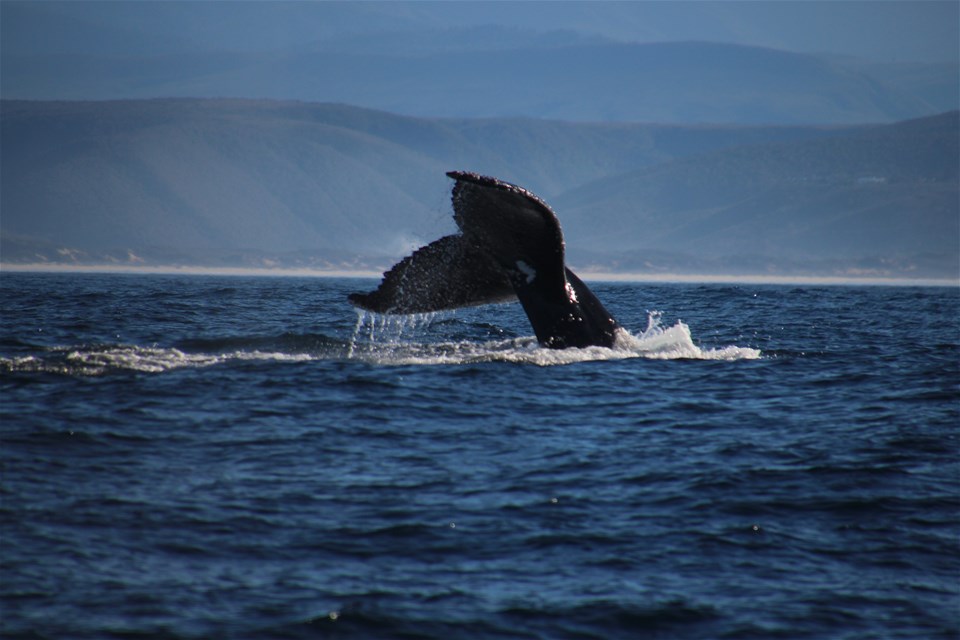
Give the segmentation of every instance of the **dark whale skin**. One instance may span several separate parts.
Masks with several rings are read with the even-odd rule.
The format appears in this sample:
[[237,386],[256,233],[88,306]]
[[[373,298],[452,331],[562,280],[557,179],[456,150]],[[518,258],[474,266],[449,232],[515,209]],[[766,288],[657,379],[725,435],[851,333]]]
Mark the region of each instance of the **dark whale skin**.
[[522,187],[491,177],[468,172],[452,171],[446,174],[456,181],[452,191],[454,218],[460,230],[457,234],[443,237],[419,249],[386,272],[379,287],[374,292],[350,294],[349,301],[357,307],[377,313],[408,314],[519,300],[541,345],[552,348],[601,346],[612,347],[619,325],[587,286],[565,265],[563,236],[556,214],[543,200]]

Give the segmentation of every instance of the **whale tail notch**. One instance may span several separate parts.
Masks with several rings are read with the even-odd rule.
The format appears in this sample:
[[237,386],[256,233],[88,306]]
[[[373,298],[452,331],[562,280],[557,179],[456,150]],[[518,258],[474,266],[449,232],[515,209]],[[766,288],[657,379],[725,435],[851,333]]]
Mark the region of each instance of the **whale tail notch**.
[[465,172],[448,172],[448,176],[456,180],[452,194],[454,217],[461,233],[440,238],[403,259],[387,272],[377,290],[366,294],[352,293],[348,299],[358,307],[378,313],[409,314],[519,300],[541,344],[553,348],[599,346],[613,346],[618,325],[592,292],[564,263],[564,242],[558,219],[547,203],[525,189],[498,179]]

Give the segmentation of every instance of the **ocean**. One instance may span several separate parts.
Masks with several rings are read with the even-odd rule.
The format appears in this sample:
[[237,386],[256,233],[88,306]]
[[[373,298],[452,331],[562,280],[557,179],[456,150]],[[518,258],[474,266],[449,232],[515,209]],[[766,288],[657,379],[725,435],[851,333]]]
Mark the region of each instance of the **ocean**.
[[540,348],[519,304],[392,319],[356,313],[345,295],[375,287],[370,279],[5,272],[0,282],[0,635],[13,638],[958,638],[960,618],[960,288],[948,287],[591,283],[591,288],[628,331],[615,347],[557,351]]

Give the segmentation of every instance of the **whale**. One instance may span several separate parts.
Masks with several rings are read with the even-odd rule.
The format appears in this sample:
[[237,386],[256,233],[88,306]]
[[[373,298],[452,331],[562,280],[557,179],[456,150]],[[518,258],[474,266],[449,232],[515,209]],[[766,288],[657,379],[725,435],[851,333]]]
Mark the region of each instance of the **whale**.
[[541,346],[555,348],[613,347],[620,326],[589,288],[565,263],[565,244],[558,217],[547,203],[523,187],[492,177],[465,171],[451,171],[446,174],[455,181],[452,190],[453,216],[459,231],[427,244],[401,260],[384,274],[378,288],[369,293],[351,293],[347,298],[355,307],[378,314],[418,314],[481,305],[519,301]]

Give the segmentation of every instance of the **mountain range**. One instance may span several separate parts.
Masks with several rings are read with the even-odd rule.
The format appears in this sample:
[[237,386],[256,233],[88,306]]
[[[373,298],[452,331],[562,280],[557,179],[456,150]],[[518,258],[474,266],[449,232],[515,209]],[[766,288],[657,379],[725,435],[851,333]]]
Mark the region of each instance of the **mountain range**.
[[[515,33],[483,33],[433,34],[425,41],[435,43],[447,38],[462,43],[439,51],[411,49],[403,42],[364,51],[348,45],[288,53],[185,53],[132,57],[68,54],[2,57],[2,88],[4,97],[81,100],[235,96],[244,98],[339,102],[421,117],[531,117],[577,121],[608,121],[767,124],[849,124],[893,121],[943,112],[958,105],[955,66],[923,64],[923,75],[899,75],[878,66],[857,68],[811,55],[737,45],[700,42],[646,44],[587,41],[572,34],[525,38],[514,44]],[[470,42],[483,42],[488,49],[472,49]]]
[[[224,3],[25,2],[6,0],[0,6],[0,91],[5,99],[108,100],[179,97],[290,100],[349,104],[424,118],[537,118],[585,122],[642,122],[766,124],[834,124],[887,123],[930,115],[960,108],[960,78],[955,30],[956,16],[949,3],[833,3],[825,10],[816,3],[672,3],[296,2]],[[871,57],[878,49],[924,55],[924,59]],[[884,41],[883,32],[895,25],[897,38]],[[952,28],[935,19],[941,14],[954,23]]]
[[521,118],[420,118],[339,104],[256,100],[161,99],[96,102],[1,101],[0,242],[3,262],[166,264],[381,269],[420,244],[453,230],[445,170],[464,169],[494,175],[529,188],[553,204],[564,227],[570,260],[580,267],[648,272],[858,274],[957,278],[960,257],[958,111],[888,124],[845,126],[657,125],[628,123],[583,123]]
[[[847,272],[930,269],[957,274],[960,239],[960,210],[957,112],[930,118],[844,132],[834,136],[797,141],[781,141],[723,149],[606,178],[566,192],[555,200],[556,207],[565,212],[565,227],[581,246],[603,253],[607,262],[619,251],[618,269],[639,270],[650,266],[649,254],[667,249],[724,262],[732,256],[753,256],[759,259],[748,270],[783,269],[788,264],[830,264],[842,257],[858,257],[846,267]],[[595,225],[596,211],[605,211],[603,226]]]

